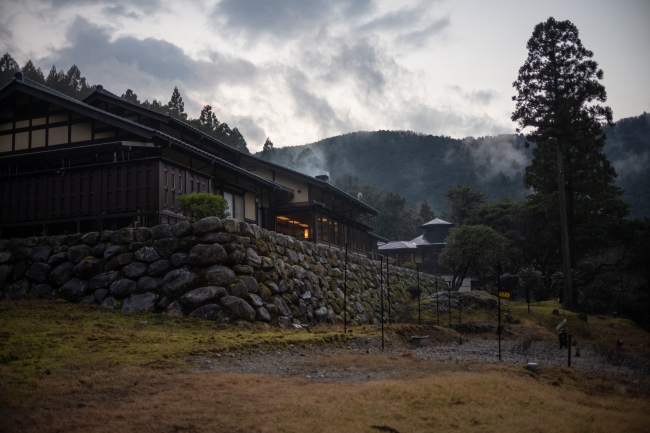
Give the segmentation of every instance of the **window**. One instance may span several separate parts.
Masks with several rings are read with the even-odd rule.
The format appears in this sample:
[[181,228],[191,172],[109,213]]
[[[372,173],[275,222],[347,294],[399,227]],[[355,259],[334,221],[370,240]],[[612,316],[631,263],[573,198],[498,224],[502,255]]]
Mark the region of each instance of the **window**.
[[244,222],[244,199],[243,195],[235,194],[228,192],[224,192],[224,197],[228,203],[228,209],[230,213],[230,217],[238,220]]
[[280,215],[276,216],[276,232],[288,235],[298,239],[310,239],[310,233],[311,234],[309,222],[312,214],[308,212],[301,212],[299,213],[294,213],[286,215]]

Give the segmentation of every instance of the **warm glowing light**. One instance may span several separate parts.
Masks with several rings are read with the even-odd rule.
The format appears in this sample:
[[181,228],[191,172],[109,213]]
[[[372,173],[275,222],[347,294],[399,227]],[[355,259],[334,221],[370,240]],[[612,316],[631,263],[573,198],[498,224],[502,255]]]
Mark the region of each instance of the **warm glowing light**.
[[306,227],[306,229],[304,229],[304,237],[305,239],[309,238],[309,231]]
[[289,218],[288,218],[284,216],[277,216],[277,220],[278,219],[285,221],[289,221]]

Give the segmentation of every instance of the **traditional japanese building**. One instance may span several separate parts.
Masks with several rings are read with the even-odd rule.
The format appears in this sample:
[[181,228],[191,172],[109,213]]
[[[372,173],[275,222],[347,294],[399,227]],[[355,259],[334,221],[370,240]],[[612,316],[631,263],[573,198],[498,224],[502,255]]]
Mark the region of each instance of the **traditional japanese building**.
[[376,251],[376,239],[370,235],[372,218],[377,211],[333,186],[326,177],[312,177],[242,153],[182,121],[120,98],[99,86],[82,102],[30,81],[18,72],[13,80],[0,89],[0,237],[114,229],[137,224],[147,226],[175,222],[188,218],[180,212],[177,199],[180,195],[202,191],[225,196],[234,218],[301,239],[341,247],[347,242],[351,249],[365,253]]
[[[396,265],[401,266],[406,262],[412,262],[416,263],[420,271],[430,274],[441,276],[447,280],[450,280],[450,271],[438,263],[439,256],[446,244],[446,239],[449,235],[449,231],[455,224],[436,218],[419,226],[426,232],[410,241],[394,241],[378,246],[379,255],[380,254],[393,259]],[[472,288],[470,278],[466,278],[462,283],[461,291],[468,291]]]

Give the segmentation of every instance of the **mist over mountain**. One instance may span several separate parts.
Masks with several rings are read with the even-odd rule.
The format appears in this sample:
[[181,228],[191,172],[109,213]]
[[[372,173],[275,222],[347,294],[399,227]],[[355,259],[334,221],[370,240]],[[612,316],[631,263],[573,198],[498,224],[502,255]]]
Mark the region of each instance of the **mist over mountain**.
[[[381,131],[356,132],[328,138],[301,146],[277,148],[270,158],[273,162],[298,170],[310,175],[329,174],[332,181],[349,172],[359,178],[359,185],[369,185],[384,191],[396,192],[405,197],[409,206],[417,206],[426,199],[437,215],[446,210],[442,192],[459,184],[466,184],[486,192],[486,197],[491,203],[507,196],[516,201],[530,194],[523,186],[523,172],[532,159],[532,147],[525,148],[525,138],[520,133],[487,137],[456,139],[449,137],[427,135],[410,131]],[[613,125],[604,128],[607,135],[605,153],[619,175],[615,182],[625,190],[622,199],[633,206],[629,217],[650,217],[650,115],[645,113],[639,116],[620,120]]]

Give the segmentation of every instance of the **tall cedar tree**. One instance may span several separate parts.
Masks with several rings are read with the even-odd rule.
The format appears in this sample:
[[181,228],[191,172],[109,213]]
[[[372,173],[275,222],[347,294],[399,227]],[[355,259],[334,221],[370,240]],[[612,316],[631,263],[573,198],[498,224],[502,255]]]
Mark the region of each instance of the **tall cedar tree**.
[[[571,260],[568,217],[566,212],[575,210],[567,206],[566,191],[568,155],[582,147],[593,147],[602,134],[600,121],[611,123],[612,115],[611,109],[593,103],[606,101],[606,92],[604,86],[598,82],[604,77],[596,62],[592,60],[593,53],[585,48],[580,41],[577,27],[569,21],[556,21],[553,17],[535,26],[533,33],[527,44],[528,56],[519,73],[518,78],[513,84],[518,93],[513,99],[517,103],[511,119],[517,122],[520,130],[531,128],[525,138],[536,143],[537,148],[533,158],[533,166],[541,164],[540,154],[554,152],[556,156],[556,165],[558,208],[562,246],[562,257],[564,281],[564,303],[566,308],[573,309],[573,297],[571,279]],[[545,178],[552,175],[547,171]]]
[[20,68],[18,64],[9,53],[5,53],[0,59],[0,86],[2,86],[9,81],[10,81],[16,72],[20,71]]

